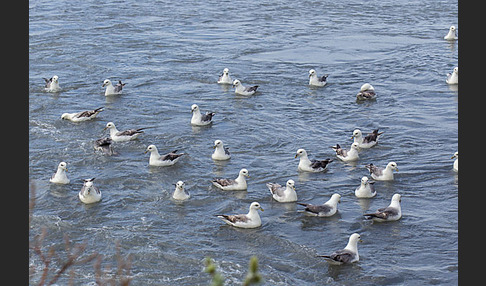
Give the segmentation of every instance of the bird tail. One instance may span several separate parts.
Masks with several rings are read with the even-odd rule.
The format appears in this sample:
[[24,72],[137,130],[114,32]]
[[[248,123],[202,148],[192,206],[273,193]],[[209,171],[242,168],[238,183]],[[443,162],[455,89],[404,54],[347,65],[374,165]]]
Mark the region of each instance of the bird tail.
[[93,111],[98,112],[99,111],[100,112],[104,110],[103,108],[105,107],[100,107],[98,108],[97,108]]

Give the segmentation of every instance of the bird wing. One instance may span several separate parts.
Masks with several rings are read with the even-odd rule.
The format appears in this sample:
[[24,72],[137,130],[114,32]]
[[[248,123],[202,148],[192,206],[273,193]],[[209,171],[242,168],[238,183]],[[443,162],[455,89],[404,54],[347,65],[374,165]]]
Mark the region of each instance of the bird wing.
[[249,87],[247,87],[245,89],[245,91],[250,92],[255,92],[259,86],[257,85]]
[[311,160],[311,167],[315,169],[322,168],[326,168],[327,164],[328,164],[334,160],[328,158],[324,160]]
[[282,197],[284,196],[284,192],[285,188],[283,188],[280,184],[276,183],[267,183],[266,185],[269,189],[272,194],[276,194],[277,196]]
[[214,182],[224,187],[227,186],[232,185],[236,183],[236,181],[232,179],[220,178],[215,178],[217,179],[213,179],[213,183]]
[[238,214],[240,215],[216,215],[219,217],[228,221],[232,223],[243,222],[248,222],[249,220],[249,219],[246,215],[242,214]]
[[331,207],[327,205],[316,205],[301,203],[297,203],[304,206],[306,206],[305,211],[311,212],[317,214],[322,213],[326,213],[330,211],[331,209]]

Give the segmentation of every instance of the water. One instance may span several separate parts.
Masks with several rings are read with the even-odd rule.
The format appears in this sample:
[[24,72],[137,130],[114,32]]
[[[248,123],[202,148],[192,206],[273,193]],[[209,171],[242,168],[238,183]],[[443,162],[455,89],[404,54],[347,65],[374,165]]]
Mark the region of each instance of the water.
[[[246,274],[250,256],[257,255],[265,285],[449,285],[458,283],[458,177],[452,170],[451,156],[458,148],[458,90],[445,84],[445,75],[458,64],[458,44],[442,40],[450,25],[457,25],[458,1],[240,1],[104,1],[30,1],[29,9],[29,177],[36,187],[36,203],[30,233],[31,240],[45,226],[48,230],[45,246],[54,246],[62,254],[65,233],[76,243],[89,243],[85,253],[99,252],[104,255],[103,266],[116,267],[116,241],[120,242],[121,255],[132,255],[132,285],[209,285],[210,277],[203,272],[205,256],[215,260],[228,285],[239,285]],[[361,152],[358,164],[331,163],[327,173],[299,174],[294,154],[298,148],[305,148],[313,159],[336,158],[330,146],[338,143],[349,148],[351,133],[357,127],[365,133],[377,128],[385,132],[377,146]],[[323,203],[335,192],[342,194],[338,215],[329,219],[304,216],[301,206],[274,202],[264,183],[273,182],[283,183],[294,178],[300,202]],[[93,141],[103,136],[103,127],[111,120],[121,129],[150,126],[136,141],[113,144],[120,156],[106,157],[94,152]],[[352,193],[367,172],[363,164],[385,165],[390,161],[397,162],[399,169],[394,182],[376,182],[377,197],[360,201]],[[360,232],[363,242],[359,244],[360,263],[335,268],[316,256],[344,247],[351,232]],[[251,201],[261,202],[263,227],[244,231],[225,225],[214,214],[246,213]],[[394,192],[402,195],[403,219],[394,223],[374,224],[363,219],[362,214],[388,205]],[[156,144],[161,153],[177,149],[187,154],[174,167],[150,168],[144,150],[150,144]],[[216,190],[209,181],[214,177],[235,177],[242,167],[249,169],[248,191],[231,193]],[[225,67],[245,85],[260,85],[258,93],[251,97],[236,96],[231,88],[216,84],[217,77]],[[93,177],[103,194],[102,202],[84,206],[77,197],[83,179]],[[204,111],[216,111],[213,126],[200,128],[190,126],[190,107],[194,102]],[[95,120],[76,124],[60,120],[60,114],[102,107],[106,109]],[[231,161],[218,163],[211,160],[212,143],[221,138],[233,153]],[[47,182],[61,160],[67,162],[71,184],[61,187]],[[121,97],[105,97],[101,83],[105,78],[127,82]],[[75,284],[86,285],[94,282],[93,263],[75,266]],[[355,95],[365,81],[373,84],[378,96],[375,102],[356,103]],[[178,203],[170,198],[177,180],[183,180],[192,196],[188,202]],[[320,74],[330,74],[325,88],[308,87],[308,70],[313,68]],[[42,78],[58,75],[62,92],[44,93]],[[37,256],[31,254],[29,264],[35,271],[30,282],[39,281],[42,264]],[[67,283],[67,274],[58,283]]]

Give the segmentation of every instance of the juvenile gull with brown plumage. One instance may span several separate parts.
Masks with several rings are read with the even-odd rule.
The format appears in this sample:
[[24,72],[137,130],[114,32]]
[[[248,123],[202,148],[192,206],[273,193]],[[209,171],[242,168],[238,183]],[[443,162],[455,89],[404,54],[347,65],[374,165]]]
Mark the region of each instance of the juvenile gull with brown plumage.
[[212,181],[213,185],[220,189],[224,190],[235,191],[246,190],[247,188],[247,183],[245,177],[249,177],[249,173],[247,169],[244,168],[239,171],[239,175],[236,179],[220,178],[214,178]]
[[215,215],[229,225],[236,227],[243,228],[253,228],[260,227],[262,223],[258,210],[264,211],[258,202],[252,202],[249,208],[249,212],[247,214],[229,215]]

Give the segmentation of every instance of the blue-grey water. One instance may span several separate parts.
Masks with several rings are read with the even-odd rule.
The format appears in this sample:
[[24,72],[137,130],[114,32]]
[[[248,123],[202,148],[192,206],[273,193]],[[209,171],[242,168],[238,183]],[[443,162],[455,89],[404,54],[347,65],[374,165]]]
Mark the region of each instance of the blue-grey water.
[[[446,76],[458,63],[458,43],[444,40],[450,25],[458,26],[458,1],[421,0],[339,1],[65,1],[29,0],[29,176],[36,189],[36,203],[30,229],[30,240],[46,226],[45,249],[54,245],[62,259],[65,233],[74,243],[87,243],[86,254],[97,252],[104,255],[102,266],[116,268],[116,241],[123,256],[131,255],[131,285],[208,285],[211,277],[203,271],[205,257],[213,257],[228,285],[238,285],[246,275],[250,257],[256,254],[265,285],[458,285],[458,175],[453,170],[451,157],[458,148],[458,88],[445,83]],[[305,216],[302,206],[292,203],[282,204],[273,200],[265,184],[272,181],[282,184],[293,178],[300,202],[323,203],[335,192],[342,196],[338,214],[330,219]],[[358,128],[366,133],[378,128],[384,133],[376,147],[361,151],[357,164],[339,162],[330,146],[337,143],[349,149],[353,129]],[[390,161],[396,161],[399,169],[393,182],[376,182],[377,196],[366,201],[353,196],[361,177],[368,174],[364,164],[386,165]],[[93,150],[93,141],[107,135],[102,130],[110,120],[120,129],[150,127],[135,141],[112,144],[119,156],[105,156]],[[333,267],[317,256],[344,247],[351,233],[360,232],[363,241],[358,246],[361,261],[349,266]],[[215,214],[245,213],[253,200],[262,203],[262,227],[246,230],[225,225]],[[402,220],[380,224],[365,220],[362,214],[388,205],[394,192],[402,194]],[[298,173],[295,151],[304,147],[314,159],[335,158],[326,173]],[[236,178],[239,169],[248,168],[250,175],[247,192],[223,192],[211,186],[212,177]],[[154,143],[162,154],[176,149],[187,154],[173,167],[149,168],[146,147]],[[250,97],[235,95],[233,88],[216,84],[217,78],[225,67],[245,85],[260,85],[257,93]],[[84,179],[93,177],[104,198],[98,203],[86,206],[76,197]],[[214,124],[202,128],[190,126],[191,105],[197,103],[203,111],[215,111]],[[61,114],[102,107],[106,108],[95,120],[78,123],[60,120]],[[95,278],[93,263],[73,266],[75,285],[94,285]],[[217,163],[210,158],[214,140],[222,139],[233,154],[229,161]],[[53,185],[48,180],[60,161],[68,162],[69,185]],[[105,97],[102,83],[105,78],[127,82],[122,95]],[[364,82],[372,83],[377,93],[376,101],[357,103],[355,95]],[[180,204],[170,198],[177,180],[183,180],[192,198]],[[328,84],[322,88],[308,87],[308,71],[313,68],[321,75],[329,73]],[[40,279],[43,264],[38,256],[30,252],[31,284]],[[62,92],[45,93],[43,79],[58,75]],[[67,273],[58,282],[61,286],[69,280]]]

